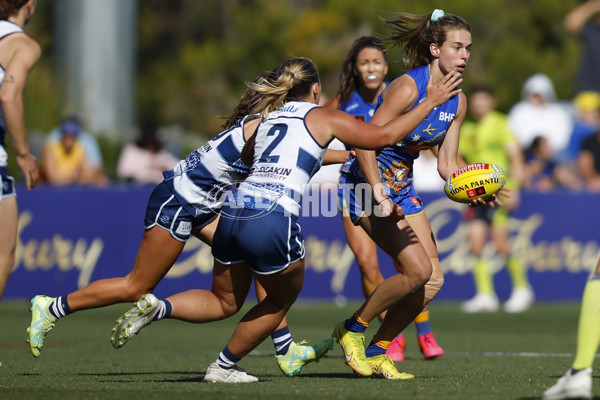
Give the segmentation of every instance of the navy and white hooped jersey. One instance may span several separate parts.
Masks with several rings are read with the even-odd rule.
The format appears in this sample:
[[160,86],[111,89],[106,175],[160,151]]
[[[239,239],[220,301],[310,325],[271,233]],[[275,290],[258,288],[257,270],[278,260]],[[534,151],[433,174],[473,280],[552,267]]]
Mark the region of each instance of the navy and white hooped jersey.
[[250,174],[240,186],[237,193],[236,202],[240,205],[242,200],[244,208],[254,209],[273,210],[298,216],[300,211],[300,205],[302,194],[312,176],[320,169],[326,148],[321,146],[312,135],[305,124],[305,116],[318,105],[301,101],[291,101],[276,111],[270,113],[267,119],[259,124],[255,145],[253,165],[250,170]]
[[[354,116],[358,119],[365,122],[370,122],[371,119],[379,103],[369,103],[364,100],[355,89],[350,98],[347,102],[342,102],[340,106],[340,110]],[[389,83],[385,82],[386,86]]]
[[[407,136],[395,145],[386,147],[377,153],[377,163],[382,181],[390,187],[394,193],[398,194],[408,185],[412,184],[412,165],[421,150],[434,147],[443,141],[450,126],[456,115],[458,109],[459,97],[455,95],[440,106],[434,108],[426,118]],[[414,108],[426,98],[427,94],[426,90],[429,79],[429,66],[425,65],[411,70],[405,73],[414,79],[418,92],[418,98],[412,108]],[[351,157],[342,168],[342,172],[354,176],[358,179],[364,180],[358,162],[355,157]],[[383,101],[383,97],[380,95],[378,105]]]
[[[7,166],[7,160],[8,156],[5,147],[5,139],[6,129],[3,112],[0,107],[0,167]],[[11,22],[4,20],[0,20],[0,39],[14,33],[22,33],[23,31],[19,26]],[[4,66],[0,65],[0,86],[4,78],[5,72]]]
[[241,119],[231,128],[224,131],[182,160],[170,171],[165,172],[165,181],[171,188],[174,194],[187,211],[196,216],[207,213],[219,211],[226,197],[226,192],[235,184],[241,181],[249,171],[249,167],[241,161],[241,152],[246,141],[244,135],[244,124],[251,118],[256,118],[256,116],[246,116]]

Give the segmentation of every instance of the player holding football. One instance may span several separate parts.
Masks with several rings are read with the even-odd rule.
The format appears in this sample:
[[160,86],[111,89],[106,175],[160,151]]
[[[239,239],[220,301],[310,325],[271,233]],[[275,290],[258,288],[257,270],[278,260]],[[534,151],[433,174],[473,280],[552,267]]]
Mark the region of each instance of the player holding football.
[[[305,144],[314,154],[302,149],[296,150],[292,178],[301,181],[291,186],[292,193],[319,168],[327,144],[335,134],[347,139],[351,145],[375,148],[392,142],[434,108],[455,93],[454,89],[458,83],[456,75],[451,75],[436,85],[428,86],[428,97],[414,112],[396,119],[384,128],[363,123],[343,113],[318,107],[320,84],[316,67],[310,60],[299,58],[287,62],[258,78],[243,95],[233,114],[226,123],[227,129],[178,164],[153,191],[146,210],[145,230],[132,271],[125,277],[99,280],[78,291],[56,298],[37,296],[32,300],[32,316],[28,338],[31,353],[36,357],[40,355],[44,339],[57,320],[75,311],[138,300],[136,305],[119,320],[111,338],[113,345],[118,348],[153,320],[169,317],[197,323],[225,319],[238,312],[247,296],[253,275],[265,291],[257,306],[241,324],[225,351],[227,361],[212,364],[204,379],[226,382],[253,382],[257,380],[229,361],[243,356],[282,325],[282,320],[302,285],[304,248],[299,231],[287,231],[298,226],[294,219],[281,215],[286,225],[274,223],[272,218],[254,228],[256,234],[236,239],[236,251],[243,247],[260,253],[250,265],[215,261],[212,290],[190,290],[159,301],[150,293],[175,262],[191,233],[212,246],[217,259],[225,260],[234,241],[227,238],[218,240],[217,217],[225,199],[222,195],[245,173],[252,175],[252,169],[242,162],[242,151],[250,134],[260,129],[258,114],[276,110],[290,115],[273,126],[267,134],[273,141],[266,149],[257,147],[269,161],[275,164],[266,169],[277,167],[278,157],[271,153],[285,137],[289,127],[293,146]],[[281,245],[263,252],[260,246],[259,233],[267,240],[270,235],[292,234],[289,242],[272,240]],[[288,346],[304,362],[318,360],[317,350],[305,345],[302,352],[296,347]],[[276,191],[276,206],[283,204],[296,211],[298,198],[278,199],[283,193]],[[272,337],[276,346],[291,342],[291,337]],[[294,374],[296,365],[286,366],[278,359],[281,370]],[[309,142],[294,143],[296,133]],[[323,341],[323,351],[327,350],[332,341]],[[369,138],[359,135],[363,130],[374,135]],[[272,265],[264,262],[279,262],[283,259],[289,263]],[[228,211],[229,218],[239,208]],[[226,229],[221,236],[232,233]],[[260,312],[261,318],[253,318]]]
[[[388,69],[385,45],[377,37],[365,36],[356,40],[350,49],[342,65],[340,76],[340,89],[337,95],[331,98],[323,107],[340,109],[366,122],[370,121],[377,107],[377,101],[379,96],[385,89],[389,83],[385,79]],[[361,227],[353,224],[348,214],[342,213],[343,225],[348,243],[354,254],[360,271],[363,294],[366,299],[384,279],[379,266],[376,243],[371,239]],[[418,343],[422,353],[426,359],[432,359],[443,356],[444,352],[435,339],[429,321],[429,310],[425,309],[418,315],[415,321]],[[406,341],[401,332],[393,341],[386,354],[394,361],[403,361]],[[381,320],[385,317],[385,312],[380,315]],[[402,268],[394,263],[397,270]]]
[[[348,319],[339,323],[333,333],[344,351],[346,363],[356,372],[366,377],[374,373],[390,379],[409,379],[412,375],[398,372],[386,352],[392,341],[431,301],[444,284],[433,233],[423,209],[423,205],[413,186],[412,164],[422,149],[435,148],[438,154],[438,171],[444,181],[465,163],[458,156],[459,131],[466,112],[466,97],[460,92],[432,111],[417,127],[394,146],[388,147],[376,153],[371,151],[357,151],[356,156],[349,159],[342,170],[342,187],[339,194],[354,223],[361,226],[374,241],[388,254],[398,260],[401,271],[380,284],[362,306]],[[370,123],[380,125],[413,109],[422,101],[429,79],[435,84],[451,73],[463,73],[469,59],[472,41],[469,23],[459,16],[445,14],[441,9],[427,15],[400,14],[386,23],[393,31],[390,40],[402,50],[403,59],[411,70],[395,79],[379,97],[379,106]],[[365,350],[364,333],[370,322],[384,310],[389,310],[386,317]],[[374,202],[385,215],[402,210],[406,218],[396,222],[388,218],[377,217],[369,205]],[[369,183],[373,191],[366,196],[355,190],[357,184],[365,181]],[[469,205],[474,206],[485,204],[483,200],[476,200]],[[497,201],[495,194],[488,202]]]

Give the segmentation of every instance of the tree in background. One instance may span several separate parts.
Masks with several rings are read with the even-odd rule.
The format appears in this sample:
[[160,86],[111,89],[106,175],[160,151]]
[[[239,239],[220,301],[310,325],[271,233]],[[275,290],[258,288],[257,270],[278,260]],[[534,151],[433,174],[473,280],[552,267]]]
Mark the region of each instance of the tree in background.
[[[185,131],[191,148],[219,132],[222,121],[219,116],[228,114],[236,103],[243,79],[273,67],[291,56],[304,56],[313,59],[320,68],[324,93],[332,95],[337,87],[338,68],[348,48],[358,36],[384,33],[383,20],[395,12],[428,13],[441,6],[439,1],[379,0],[232,0],[210,1],[182,0],[138,0],[138,36],[136,106],[138,119],[149,121],[159,126],[177,124]],[[564,15],[577,4],[577,0],[457,0],[443,6],[446,12],[461,15],[469,21],[473,30],[473,50],[463,88],[467,92],[474,83],[484,80],[497,88],[498,109],[505,112],[519,100],[521,87],[526,78],[537,72],[548,74],[555,84],[560,99],[570,99],[573,95],[579,48],[579,42],[565,32],[562,23]],[[57,124],[62,114],[64,98],[62,90],[53,76],[53,14],[56,1],[47,0],[38,4],[38,15],[27,29],[43,48],[42,59],[31,75],[26,92],[27,125],[32,131],[47,132]],[[389,49],[390,76],[399,75],[404,69],[396,49]],[[122,144],[101,142],[112,152]],[[108,170],[114,170],[106,151]]]

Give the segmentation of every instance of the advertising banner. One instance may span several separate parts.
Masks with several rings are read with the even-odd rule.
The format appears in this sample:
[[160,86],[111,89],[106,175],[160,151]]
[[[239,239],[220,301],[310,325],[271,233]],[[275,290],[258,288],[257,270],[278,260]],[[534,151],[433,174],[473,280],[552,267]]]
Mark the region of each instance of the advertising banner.
[[[5,292],[5,299],[29,298],[36,294],[62,295],[83,287],[95,280],[126,275],[132,267],[143,232],[143,220],[147,201],[153,188],[114,185],[108,188],[55,188],[43,187],[27,192],[24,187],[18,188],[19,218],[19,239],[14,270]],[[510,239],[515,255],[524,259],[537,301],[579,301],[586,281],[596,265],[600,254],[600,215],[597,211],[600,195],[555,192],[546,194],[523,192],[520,207],[509,220]],[[301,299],[342,301],[362,299],[359,270],[352,252],[347,243],[333,191],[316,190],[305,195],[300,220],[306,248],[306,274]],[[470,255],[462,213],[469,207],[448,200],[443,193],[424,193],[422,198],[426,206],[425,210],[436,238],[441,264],[445,274],[445,283],[436,300],[462,301],[475,295],[472,273],[473,259]],[[164,296],[194,288],[211,289],[212,258],[210,248],[193,237],[169,273],[157,287],[155,293]],[[509,297],[511,286],[503,259],[490,244],[483,252],[495,271],[495,286],[501,301]],[[390,257],[379,251],[380,268],[385,277],[395,273]]]

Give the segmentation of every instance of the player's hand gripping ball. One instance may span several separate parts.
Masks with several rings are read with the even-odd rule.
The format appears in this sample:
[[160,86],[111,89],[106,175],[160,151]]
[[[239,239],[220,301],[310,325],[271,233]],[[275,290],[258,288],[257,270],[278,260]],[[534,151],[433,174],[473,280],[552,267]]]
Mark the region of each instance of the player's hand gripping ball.
[[444,190],[448,198],[454,201],[462,203],[469,203],[474,200],[479,198],[485,200],[498,193],[504,186],[506,179],[506,175],[503,169],[493,164],[485,163],[473,163],[461,168],[452,174],[445,183]]

